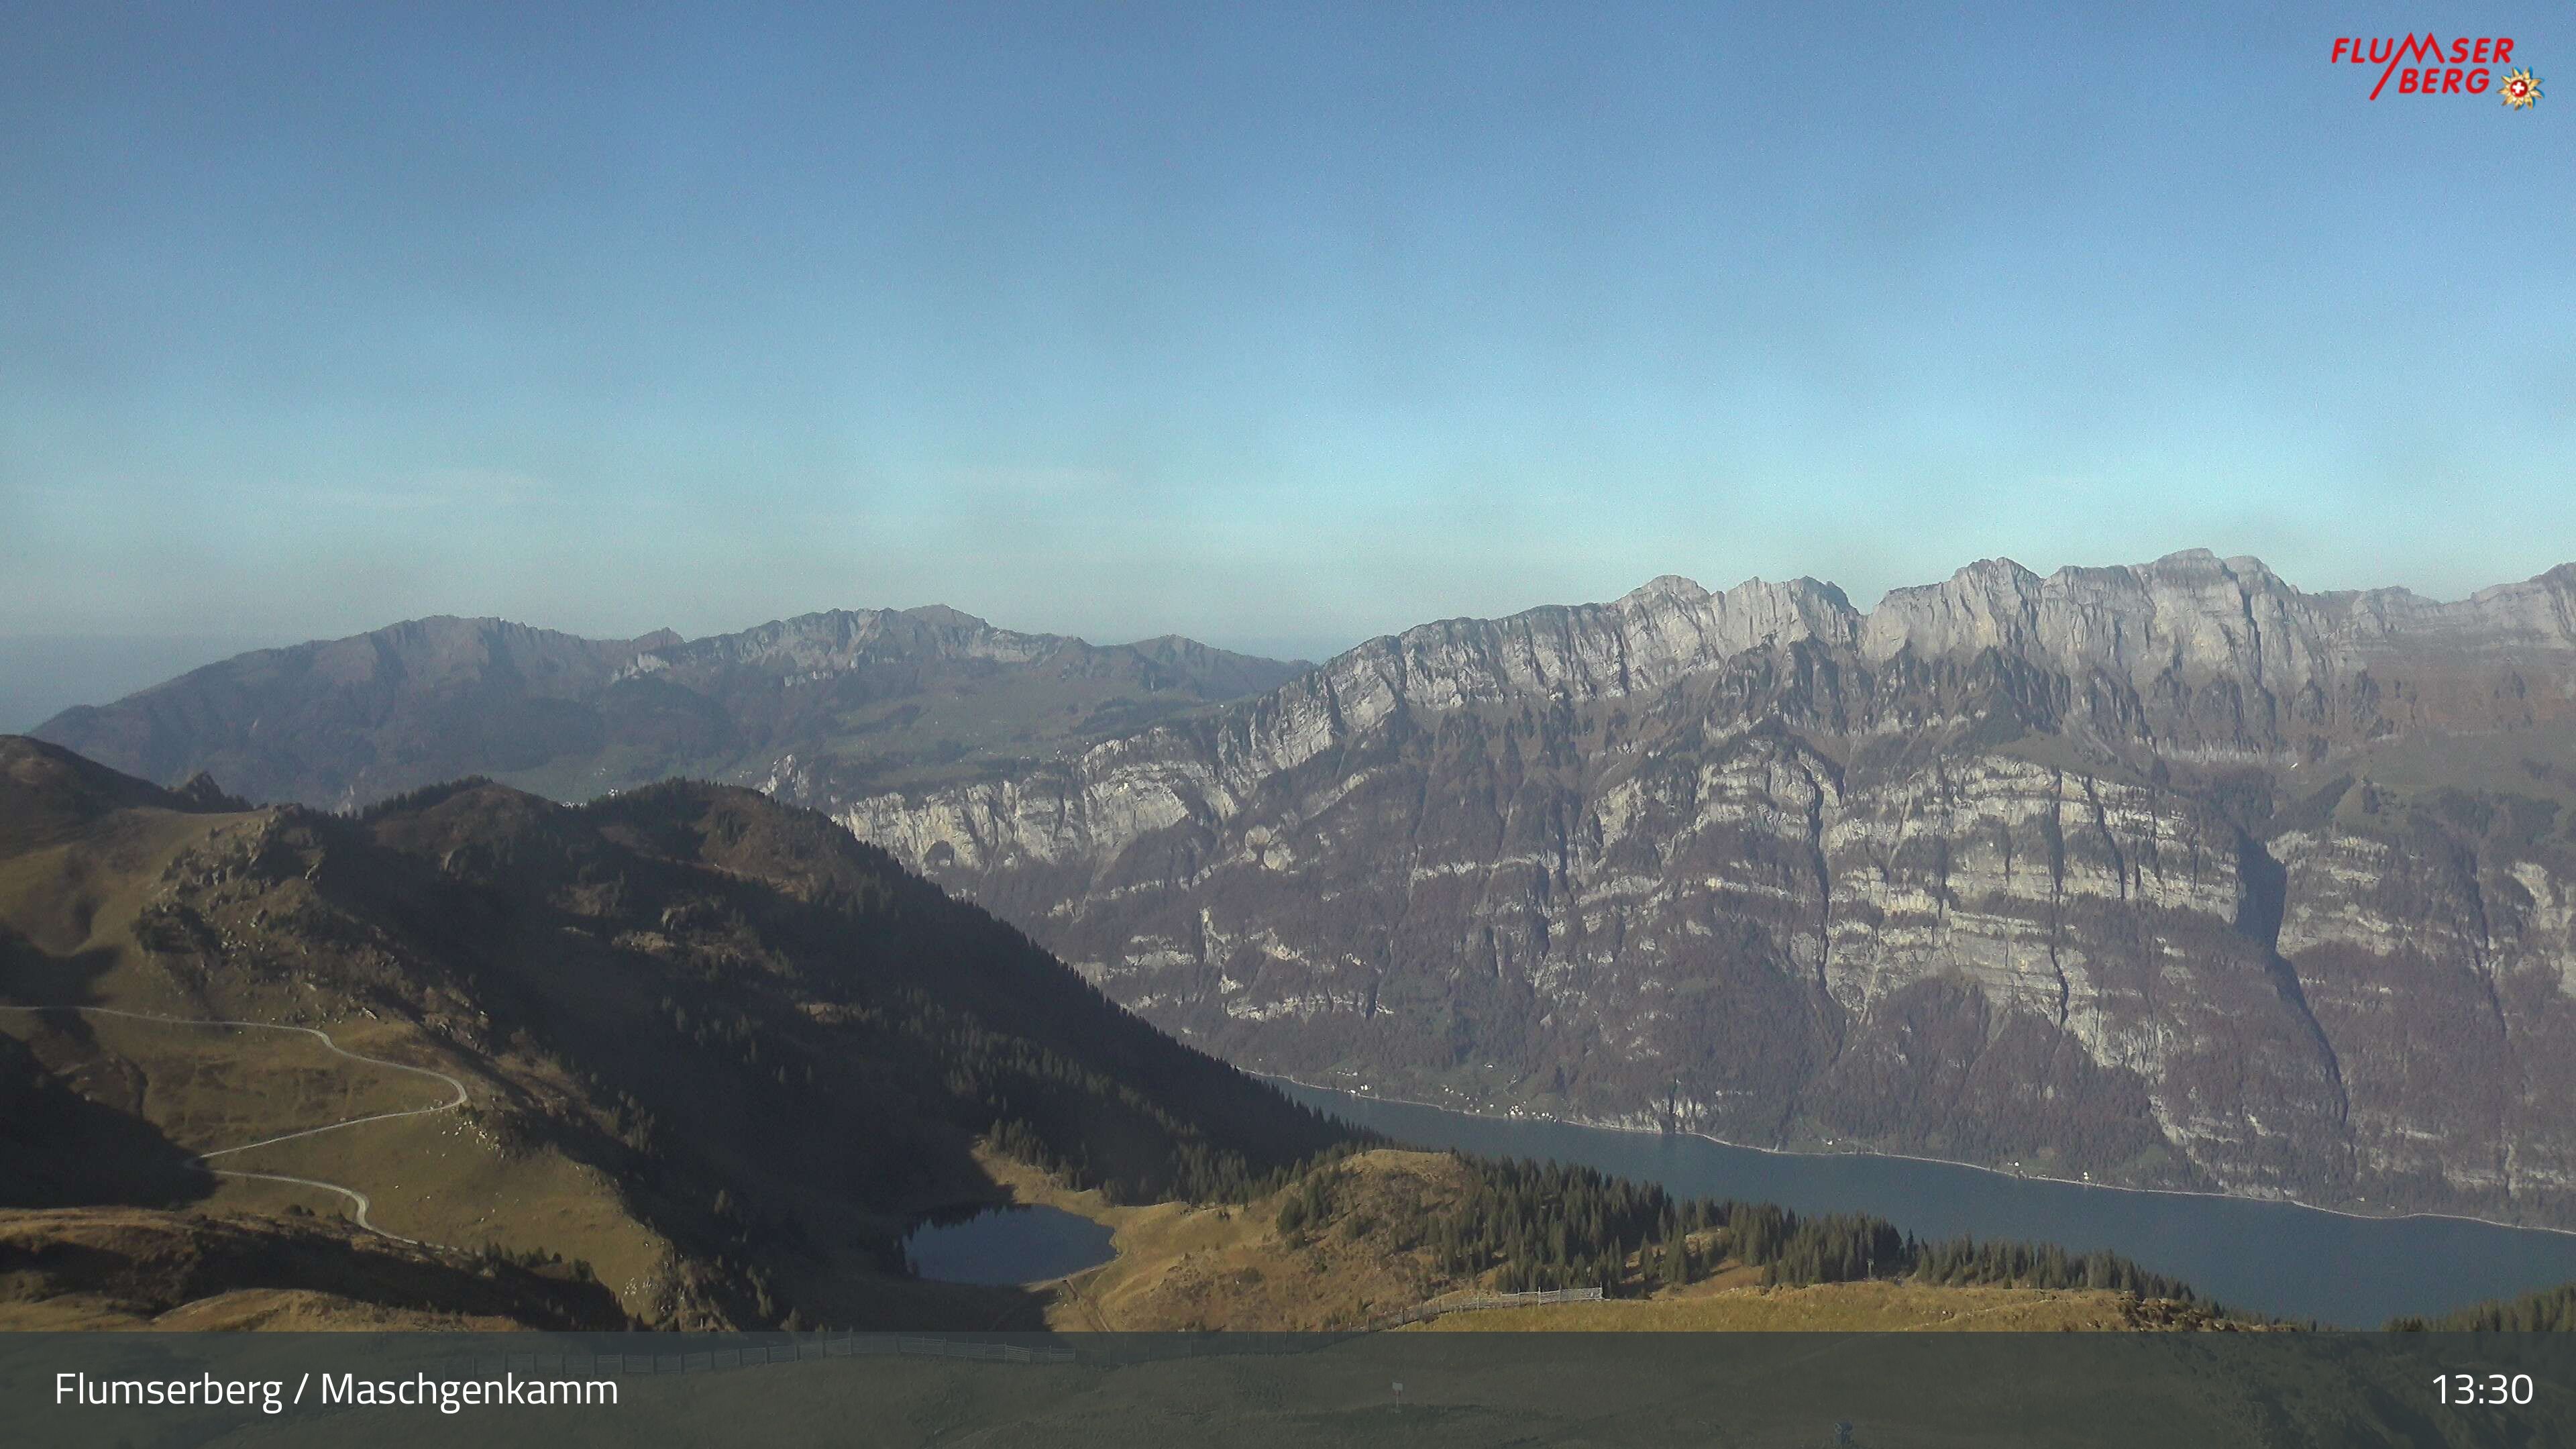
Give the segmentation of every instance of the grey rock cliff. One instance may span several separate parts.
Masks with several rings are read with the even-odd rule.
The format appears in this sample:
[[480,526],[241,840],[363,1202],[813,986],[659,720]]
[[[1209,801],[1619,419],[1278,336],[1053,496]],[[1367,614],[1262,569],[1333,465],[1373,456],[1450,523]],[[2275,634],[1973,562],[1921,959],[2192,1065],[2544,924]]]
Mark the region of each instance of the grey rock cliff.
[[1256,1067],[1482,1108],[1517,1107],[1792,1146],[1859,1143],[2036,1170],[2335,1203],[2576,1220],[2567,1174],[2576,1145],[2576,904],[2576,567],[2444,604],[2396,591],[2305,595],[2255,561],[2191,552],[2137,567],[2031,572],[1993,560],[1862,611],[1812,579],[1712,592],[1666,577],[1612,603],[1427,625],[1369,643],[1263,694],[975,780],[849,795],[791,764],[771,783],[1015,920],[1148,1018]]

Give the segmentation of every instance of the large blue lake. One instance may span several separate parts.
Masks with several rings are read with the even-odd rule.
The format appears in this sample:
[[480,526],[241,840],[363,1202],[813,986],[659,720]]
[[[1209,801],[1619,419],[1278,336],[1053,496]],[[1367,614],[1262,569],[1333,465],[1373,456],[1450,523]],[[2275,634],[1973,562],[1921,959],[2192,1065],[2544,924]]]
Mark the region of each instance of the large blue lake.
[[2576,1236],[2439,1218],[2363,1219],[2283,1204],[2200,1196],[2142,1193],[2022,1179],[1963,1167],[1868,1155],[1792,1155],[1726,1146],[1702,1139],[1473,1116],[1273,1081],[1291,1096],[1353,1123],[1417,1146],[1584,1164],[1612,1174],[1657,1182],[1676,1195],[1774,1202],[1803,1214],[1872,1212],[1925,1239],[1962,1235],[2054,1241],[2078,1252],[2104,1248],[2191,1283],[2201,1293],[2231,1306],[2350,1327],[2377,1327],[2393,1316],[2440,1310],[2576,1280]]

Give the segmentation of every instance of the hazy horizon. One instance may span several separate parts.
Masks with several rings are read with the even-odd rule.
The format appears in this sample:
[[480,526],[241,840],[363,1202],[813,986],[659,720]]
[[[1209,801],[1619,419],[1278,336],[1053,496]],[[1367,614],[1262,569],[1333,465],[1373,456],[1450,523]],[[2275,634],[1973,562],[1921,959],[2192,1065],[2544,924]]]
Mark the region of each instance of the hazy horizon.
[[[116,635],[0,635],[0,733],[25,732],[73,705],[106,703],[197,668],[248,652],[361,634],[406,621],[389,619],[353,631],[302,636]],[[1179,625],[1130,636],[1088,636],[1040,621],[996,617],[946,598],[912,603],[830,603],[713,629],[676,631],[689,639],[737,632],[798,615],[844,610],[950,607],[1020,633],[1072,635],[1098,645],[1120,645],[1176,634],[1224,649],[1281,660],[1320,663],[1369,639],[1461,614],[1432,614],[1393,628],[1340,641],[1321,638],[1217,636]],[[487,612],[461,617],[504,617],[515,623],[602,638],[635,638],[668,626],[659,624],[599,631],[567,629],[543,619],[492,615]],[[1539,600],[1522,608],[1607,602],[1611,596]],[[1693,579],[1716,593],[1749,580]],[[2520,579],[2498,579],[2456,596],[2433,596],[2449,601]],[[1884,600],[1845,593],[1865,613]],[[1893,587],[1902,588],[1937,583],[1957,570]],[[2327,592],[2285,575],[2285,582],[2308,593]],[[2092,560],[2062,566],[2098,567],[2112,561]],[[1641,577],[1620,595],[1649,582]],[[2134,559],[2119,564],[2143,564],[2154,560]],[[2031,568],[2043,576],[2056,570]]]
[[[2217,16],[2151,6],[2098,17],[1996,5],[1928,18],[1760,7],[1269,8],[977,6],[639,20],[586,6],[419,16],[273,4],[223,12],[34,7],[1,57],[0,448],[0,638],[302,640],[433,614],[495,615],[606,638],[667,626],[696,637],[822,608],[949,604],[1011,627],[1113,641],[1177,632],[1234,649],[1312,657],[1425,620],[1613,597],[1657,575],[1832,579],[1858,603],[1995,555],[2032,567],[2142,561],[2191,546],[2258,556],[2306,590],[2402,586],[2450,599],[2576,558],[2576,345],[2546,319],[2576,312],[2562,100],[2509,114],[2489,98],[2382,98],[2328,57],[2334,36],[2421,28],[2409,11],[2312,5]],[[2576,37],[2562,13],[2528,6],[2481,20],[2546,73]]]

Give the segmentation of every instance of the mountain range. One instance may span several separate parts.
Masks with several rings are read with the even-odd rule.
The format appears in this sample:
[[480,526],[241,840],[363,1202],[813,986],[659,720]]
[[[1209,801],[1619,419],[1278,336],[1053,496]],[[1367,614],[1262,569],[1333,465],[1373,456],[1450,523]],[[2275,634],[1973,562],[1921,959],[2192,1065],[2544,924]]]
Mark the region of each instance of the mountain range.
[[207,771],[250,798],[348,809],[422,786],[476,773],[561,798],[582,799],[675,776],[757,782],[792,753],[798,768],[850,790],[936,781],[1015,767],[1209,702],[1267,689],[1307,667],[1230,653],[1173,636],[1105,649],[1063,636],[1018,634],[944,607],[901,611],[830,611],[688,642],[666,629],[631,640],[597,640],[490,619],[427,618],[344,639],[253,652],[197,670],[103,708],[70,708],[33,733],[118,769],[160,780]]
[[2135,566],[2034,573],[1992,560],[1859,611],[1829,583],[1753,581],[1720,593],[1668,576],[1613,602],[1422,625],[1305,670],[1173,642],[1121,651],[999,631],[949,612],[818,615],[716,640],[590,643],[494,623],[436,621],[234,661],[42,727],[38,734],[170,783],[206,767],[251,794],[351,807],[426,772],[484,770],[571,799],[675,770],[727,777],[816,810],[1025,930],[1117,1001],[1226,1060],[1280,1074],[1486,1111],[1523,1111],[1821,1151],[1868,1147],[2098,1181],[2576,1224],[2576,656],[2576,565],[2445,604],[2400,591],[2303,593],[2254,560],[2191,552]]
[[[1616,1302],[1619,1327],[2243,1328],[2249,1321],[2122,1257],[1999,1240],[1923,1243],[1880,1219],[1674,1195],[1582,1168],[1398,1149],[1322,1117],[1123,1012],[1017,932],[911,874],[819,815],[740,788],[670,781],[573,807],[473,778],[420,789],[348,815],[247,804],[202,777],[168,791],[42,742],[0,736],[0,1329],[781,1328],[1354,1329],[1504,1307],[1485,1294],[1582,1288]],[[1073,1275],[1010,1288],[935,1281],[916,1270],[910,1234],[1009,1201],[1097,1223],[1115,1257]]]
[[922,881],[820,816],[742,789],[673,781],[573,808],[484,780],[427,787],[350,815],[247,804],[210,786],[167,791],[41,742],[0,735],[0,1259],[0,1326],[938,1326],[1037,1326],[1040,1296],[914,1279],[900,1241],[926,1213],[999,1198],[985,1159],[995,1150],[1111,1200],[1236,1200],[1351,1134],[1120,1010],[1018,932]]

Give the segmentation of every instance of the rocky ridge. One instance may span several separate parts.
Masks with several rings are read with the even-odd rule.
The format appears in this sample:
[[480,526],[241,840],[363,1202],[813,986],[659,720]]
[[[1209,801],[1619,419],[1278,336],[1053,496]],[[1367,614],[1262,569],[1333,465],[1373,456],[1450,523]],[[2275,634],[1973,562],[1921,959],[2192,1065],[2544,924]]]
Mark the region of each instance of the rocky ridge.
[[593,640],[493,619],[428,618],[349,638],[244,654],[104,706],[69,709],[33,733],[118,769],[167,783],[207,771],[249,798],[348,809],[459,775],[482,774],[565,799],[579,800],[677,775],[758,784],[785,758],[845,789],[974,775],[1275,685],[1304,666],[1229,653],[1172,636],[1117,647],[1001,629],[950,608],[829,611],[689,641],[666,629],[632,640]]
[[1859,611],[1828,583],[1754,581],[1717,594],[1668,576],[1611,603],[1431,624],[1368,643],[1263,694],[979,779],[853,794],[790,761],[767,783],[1010,917],[1145,1016],[1247,1065],[1491,1110],[1512,1107],[1794,1147],[1863,1144],[2110,1181],[2576,1222],[2570,971],[2576,971],[2576,565],[2445,604],[2397,590],[2303,594],[2256,561],[2190,552],[2142,566],[2035,573],[1993,560]]

